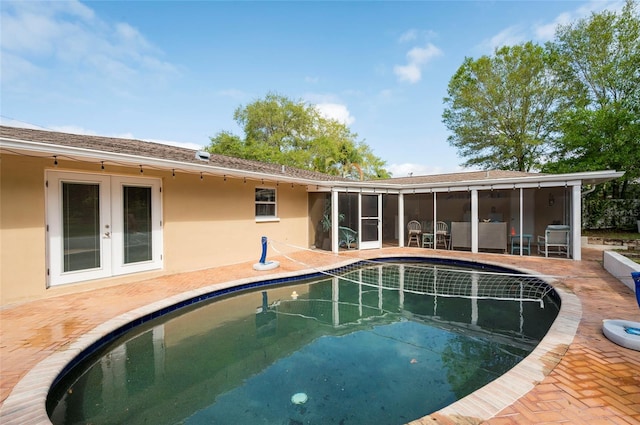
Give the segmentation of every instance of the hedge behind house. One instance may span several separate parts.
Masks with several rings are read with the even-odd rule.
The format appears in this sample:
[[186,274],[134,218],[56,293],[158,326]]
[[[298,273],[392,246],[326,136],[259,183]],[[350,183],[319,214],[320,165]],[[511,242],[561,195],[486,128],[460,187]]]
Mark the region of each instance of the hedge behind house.
[[582,223],[583,229],[602,229],[637,230],[637,220],[640,220],[640,199],[591,199],[587,200],[583,200],[582,217]]

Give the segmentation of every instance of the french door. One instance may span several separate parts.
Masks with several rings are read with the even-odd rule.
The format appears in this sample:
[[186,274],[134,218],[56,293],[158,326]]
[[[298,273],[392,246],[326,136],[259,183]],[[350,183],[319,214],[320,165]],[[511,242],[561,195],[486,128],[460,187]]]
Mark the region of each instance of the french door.
[[381,248],[382,232],[381,224],[382,222],[382,194],[361,194],[359,207],[360,217],[360,249],[372,249]]
[[47,209],[48,269],[49,285],[57,285],[161,268],[162,264],[162,248],[160,180],[153,179],[59,172],[49,171],[47,175]]

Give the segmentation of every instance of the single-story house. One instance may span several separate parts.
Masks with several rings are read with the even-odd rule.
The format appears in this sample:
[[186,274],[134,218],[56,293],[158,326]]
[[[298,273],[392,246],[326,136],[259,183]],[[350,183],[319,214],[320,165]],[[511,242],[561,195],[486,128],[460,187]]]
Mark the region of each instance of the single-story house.
[[[0,126],[0,257],[1,305],[157,276],[255,260],[261,256],[261,235],[279,243],[287,253],[304,248],[331,250],[379,248],[383,246],[416,246],[423,248],[493,252],[514,255],[555,255],[580,260],[581,198],[586,187],[620,177],[624,173],[613,171],[555,174],[485,171],[367,181],[354,181],[279,165],[251,161],[143,141]],[[546,247],[543,240],[551,240],[548,230],[558,228],[566,232],[567,243]],[[408,234],[408,222],[419,227],[415,234]]]

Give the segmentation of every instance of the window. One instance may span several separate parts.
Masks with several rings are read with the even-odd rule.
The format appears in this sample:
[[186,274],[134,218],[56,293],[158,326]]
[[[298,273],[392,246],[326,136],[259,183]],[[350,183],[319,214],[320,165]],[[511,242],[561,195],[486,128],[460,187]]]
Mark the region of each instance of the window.
[[256,218],[276,218],[276,190],[272,188],[255,188],[255,212]]

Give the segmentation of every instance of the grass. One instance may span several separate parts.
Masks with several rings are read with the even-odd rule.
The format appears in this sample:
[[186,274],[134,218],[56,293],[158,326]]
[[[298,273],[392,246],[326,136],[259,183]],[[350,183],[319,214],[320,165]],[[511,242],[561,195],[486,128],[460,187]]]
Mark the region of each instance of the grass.
[[597,237],[605,239],[628,240],[636,240],[640,239],[640,233],[627,230],[605,229],[599,229],[595,230],[582,230],[582,236]]
[[[600,229],[596,230],[582,230],[582,236],[595,237],[604,239],[621,240],[640,240],[640,233],[631,231],[608,229]],[[640,264],[640,254],[636,251],[629,251],[620,249],[620,250],[617,249],[614,251],[628,258],[635,262]]]

